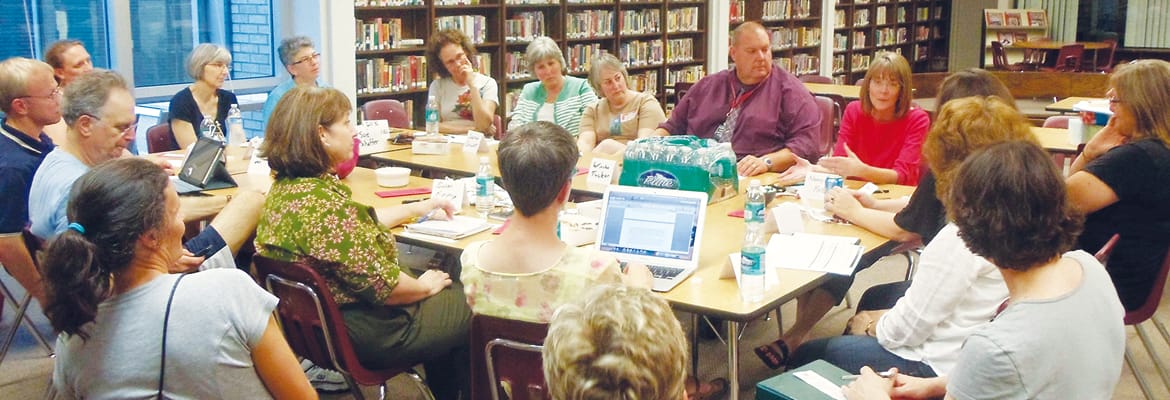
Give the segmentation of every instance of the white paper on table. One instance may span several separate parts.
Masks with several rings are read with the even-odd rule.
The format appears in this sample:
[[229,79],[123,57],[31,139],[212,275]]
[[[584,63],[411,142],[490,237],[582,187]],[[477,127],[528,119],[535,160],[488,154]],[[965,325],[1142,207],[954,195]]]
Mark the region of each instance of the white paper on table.
[[1073,111],[1083,111],[1109,115],[1112,116],[1113,114],[1109,107],[1109,102],[1105,98],[1100,100],[1090,101],[1081,101],[1073,105]]
[[825,394],[835,400],[845,400],[842,388],[814,371],[808,370],[802,371],[794,372],[794,376]]
[[784,202],[772,208],[773,217],[776,222],[779,233],[790,234],[804,231],[804,221],[801,215],[801,206],[794,202]]
[[860,240],[855,237],[824,235],[803,233],[793,234],[774,234],[770,239],[767,246],[765,262],[768,269],[780,268],[815,271],[843,275],[850,275],[854,270],[864,249],[859,245]]
[[[737,288],[739,284],[741,272],[741,258],[742,256],[740,252],[737,252],[729,254],[729,268],[733,273],[737,283]],[[773,288],[779,284],[777,272],[774,269],[765,267],[765,290]],[[765,253],[765,260],[766,262],[768,257]]]

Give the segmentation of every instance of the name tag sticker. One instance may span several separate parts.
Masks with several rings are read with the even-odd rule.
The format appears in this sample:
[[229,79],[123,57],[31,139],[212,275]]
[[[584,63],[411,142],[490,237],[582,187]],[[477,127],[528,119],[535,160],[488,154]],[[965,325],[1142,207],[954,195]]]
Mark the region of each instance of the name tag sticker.
[[592,158],[587,180],[588,183],[608,184],[612,181],[615,171],[616,165],[616,161],[602,158]]

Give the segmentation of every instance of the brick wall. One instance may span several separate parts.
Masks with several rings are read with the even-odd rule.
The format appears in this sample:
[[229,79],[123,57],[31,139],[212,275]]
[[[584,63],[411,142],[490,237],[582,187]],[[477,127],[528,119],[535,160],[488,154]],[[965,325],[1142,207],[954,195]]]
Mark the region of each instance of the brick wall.
[[227,37],[229,47],[233,56],[233,78],[237,79],[270,76],[274,73],[272,61],[275,53],[275,44],[270,32],[271,20],[270,0],[228,0],[229,10],[228,16],[229,20],[230,33]]

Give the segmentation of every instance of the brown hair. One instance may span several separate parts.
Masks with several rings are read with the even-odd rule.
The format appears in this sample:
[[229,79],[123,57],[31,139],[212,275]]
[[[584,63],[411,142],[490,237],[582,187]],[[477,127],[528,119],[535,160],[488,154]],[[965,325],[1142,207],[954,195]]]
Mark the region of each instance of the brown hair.
[[260,149],[262,157],[267,157],[269,165],[275,173],[277,179],[320,176],[333,170],[334,165],[325,149],[318,132],[318,127],[327,127],[349,116],[352,108],[348,99],[340,90],[330,88],[298,86],[285,94],[277,104],[268,123],[265,134],[265,139]]
[[65,68],[63,57],[63,53],[75,46],[83,46],[81,41],[73,39],[64,39],[53,43],[45,53],[44,56],[44,61],[54,68]]
[[865,81],[860,90],[860,98],[863,111],[867,114],[873,115],[873,104],[869,97],[869,86],[878,78],[889,77],[898,82],[899,86],[899,95],[895,107],[895,119],[903,117],[909,110],[912,100],[913,91],[911,70],[909,64],[901,55],[891,52],[884,51],[876,53],[865,76]]
[[923,154],[937,180],[936,194],[940,200],[945,200],[956,170],[960,163],[972,153],[986,147],[1003,141],[1016,140],[1037,143],[1027,119],[1005,101],[997,96],[978,97],[973,96],[952,100],[943,105],[923,145]]
[[972,96],[997,96],[1013,108],[1017,108],[1014,98],[1007,87],[996,77],[988,71],[977,68],[968,68],[949,75],[939,86],[936,104],[936,110],[941,110],[942,106],[954,99]]
[[955,180],[947,202],[948,215],[959,228],[959,236],[974,253],[987,259],[1000,268],[1023,271],[1050,262],[1072,248],[1082,228],[1083,219],[1068,200],[1064,180],[1047,153],[1035,143],[1026,141],[1009,141],[992,145],[968,157],[957,170]]
[[473,44],[469,38],[460,31],[456,29],[443,29],[435,32],[430,38],[425,51],[426,62],[431,65],[430,69],[445,79],[452,76],[447,70],[443,61],[440,57],[441,50],[449,44],[456,44],[462,48],[469,60],[473,60],[477,53]]
[[564,186],[576,173],[575,167],[579,157],[575,141],[569,132],[558,125],[544,121],[528,123],[509,131],[498,147],[498,160],[503,186],[511,198],[517,212],[525,216],[531,216],[547,208],[554,200]]
[[1165,110],[1170,103],[1170,63],[1160,60],[1138,60],[1133,62],[1119,66],[1109,78],[1109,84],[1114,90],[1124,106],[1128,107],[1135,116],[1137,132],[1133,132],[1135,139],[1154,136],[1170,147],[1170,114]]

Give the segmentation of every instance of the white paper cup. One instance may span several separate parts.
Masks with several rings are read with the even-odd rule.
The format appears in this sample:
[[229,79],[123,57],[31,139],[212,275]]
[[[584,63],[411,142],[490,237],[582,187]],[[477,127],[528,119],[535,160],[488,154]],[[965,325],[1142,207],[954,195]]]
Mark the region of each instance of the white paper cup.
[[377,185],[385,187],[397,187],[406,186],[409,181],[410,169],[401,167],[383,167],[375,170]]
[[1085,129],[1084,122],[1078,117],[1068,119],[1068,132],[1069,142],[1072,144],[1078,144],[1085,143]]

